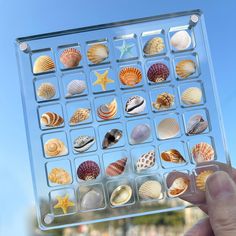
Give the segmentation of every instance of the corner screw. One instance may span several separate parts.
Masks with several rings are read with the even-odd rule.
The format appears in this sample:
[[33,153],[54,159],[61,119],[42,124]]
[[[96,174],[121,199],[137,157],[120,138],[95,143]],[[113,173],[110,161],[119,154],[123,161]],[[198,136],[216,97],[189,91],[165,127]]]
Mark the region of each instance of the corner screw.
[[19,45],[20,52],[21,51],[25,53],[29,53],[30,52],[30,48],[29,45],[25,42],[21,42]]
[[196,25],[199,21],[199,16],[195,14],[193,14],[193,16],[192,14],[190,18],[189,27],[190,29],[195,26],[196,26]]

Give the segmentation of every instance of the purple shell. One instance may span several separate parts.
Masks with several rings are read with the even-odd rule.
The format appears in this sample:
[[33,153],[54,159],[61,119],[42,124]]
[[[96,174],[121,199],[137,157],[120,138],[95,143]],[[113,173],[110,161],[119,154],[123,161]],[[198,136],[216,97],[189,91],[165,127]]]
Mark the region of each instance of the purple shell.
[[86,161],[82,163],[81,163],[78,168],[77,171],[78,178],[84,180],[92,180],[97,178],[100,173],[100,169],[97,163],[93,161]]
[[155,63],[157,64],[153,64],[148,70],[147,75],[148,79],[152,82],[158,83],[159,82],[165,81],[169,76],[170,73],[168,68],[165,64],[161,63]]

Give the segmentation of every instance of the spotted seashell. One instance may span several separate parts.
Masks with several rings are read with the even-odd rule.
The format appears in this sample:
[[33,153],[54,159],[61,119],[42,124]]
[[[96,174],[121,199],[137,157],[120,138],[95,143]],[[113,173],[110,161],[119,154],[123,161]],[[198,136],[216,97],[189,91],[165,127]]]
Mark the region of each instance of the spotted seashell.
[[100,105],[97,110],[97,113],[100,118],[104,120],[106,120],[111,119],[115,117],[117,113],[117,103],[116,99],[114,99],[109,103]]
[[134,144],[141,143],[145,141],[150,137],[151,133],[151,129],[149,125],[150,124],[137,124],[139,125],[135,126],[131,132],[130,138],[132,143]]
[[110,200],[111,205],[116,206],[120,206],[126,204],[131,199],[132,195],[132,188],[128,185],[121,185],[114,189],[111,195]]
[[72,179],[70,175],[67,171],[62,168],[53,168],[50,172],[48,176],[48,178],[52,183],[64,185],[66,184],[70,184],[72,181]]
[[142,199],[156,199],[160,198],[162,191],[162,187],[160,183],[160,182],[154,180],[150,180],[145,182],[144,182],[140,187],[138,191],[139,195]]
[[81,80],[72,80],[67,86],[67,93],[68,91],[67,97],[70,97],[75,95],[82,94],[86,88],[87,87],[85,81]]
[[125,67],[120,71],[119,76],[120,80],[122,84],[128,86],[132,87],[141,82],[142,78],[142,73],[140,69],[133,67]]
[[196,176],[196,185],[198,189],[202,191],[206,191],[206,182],[208,178],[208,177],[214,173],[214,171],[210,170],[206,170],[204,171],[203,171]]
[[175,179],[172,184],[168,190],[168,195],[171,197],[177,197],[185,193],[188,189],[190,185],[190,182],[188,178],[184,177],[180,177],[176,179]]
[[162,152],[161,154],[161,158],[165,161],[167,162],[178,163],[186,163],[186,161],[179,151],[175,149],[170,149],[170,150]]
[[174,104],[174,96],[172,94],[165,92],[160,94],[157,97],[156,101],[154,102],[153,103],[153,107],[157,109],[158,110],[162,110],[171,108]]
[[55,69],[55,65],[51,57],[46,55],[41,55],[43,56],[40,56],[35,60],[33,68],[33,73],[37,74],[40,73],[51,71]]
[[56,90],[53,84],[49,83],[43,83],[38,87],[37,91],[37,95],[42,99],[47,100],[53,98],[56,94]]
[[102,62],[108,58],[109,54],[109,50],[107,46],[103,44],[95,44],[93,45],[89,48],[87,52],[87,56],[90,62],[92,62],[94,64],[98,64]]
[[145,54],[150,55],[154,55],[160,53],[164,50],[165,46],[164,41],[161,37],[156,37],[154,38],[153,38],[147,41],[145,45],[143,50]]
[[184,79],[187,78],[196,72],[196,65],[194,61],[190,60],[183,60],[179,62],[176,66],[176,72],[178,76]]
[[174,34],[171,38],[170,42],[171,44],[175,49],[180,51],[188,49],[190,46],[192,41],[190,36],[188,32],[184,30],[180,30],[182,31],[179,31],[175,33]]
[[78,66],[82,58],[80,51],[75,48],[69,48],[67,49],[66,49],[61,53],[60,58],[61,63],[65,66],[63,67],[69,68],[73,68]]
[[73,149],[77,152],[83,152],[89,149],[95,142],[95,138],[90,136],[82,135],[75,139],[73,145]]
[[93,180],[97,178],[98,177],[100,173],[100,169],[97,163],[93,161],[87,160],[89,161],[82,162],[79,166],[77,170],[77,174],[79,179],[87,181],[89,180]]
[[61,141],[61,140],[54,138],[49,140],[44,144],[44,148],[45,154],[47,157],[55,157],[65,155],[68,153],[67,147],[65,146],[64,142]]
[[208,122],[206,120],[205,121],[201,115],[195,115],[191,117],[187,125],[187,134],[191,135],[198,134],[199,134],[205,131],[208,127]]
[[196,144],[192,149],[192,153],[194,160],[198,163],[207,162],[205,161],[210,161],[214,160],[215,152],[213,148],[210,144],[203,142]]
[[201,103],[202,97],[202,93],[201,89],[200,89],[197,87],[191,87],[189,88],[184,91],[183,92],[181,96],[181,99],[184,104],[189,105],[195,105]]
[[75,125],[86,120],[90,117],[90,109],[84,108],[80,108],[76,110],[70,119],[70,125]]
[[86,193],[82,196],[81,201],[81,209],[84,210],[88,210],[97,209],[102,207],[104,203],[104,197],[102,191],[100,189],[92,188]]
[[127,160],[127,158],[123,158],[119,160],[117,160],[117,161],[110,164],[108,166],[106,169],[106,175],[111,176],[116,176],[121,175],[124,171],[126,166]]
[[150,168],[154,166],[155,164],[155,151],[153,150],[150,151],[142,155],[141,156],[138,160],[136,164],[137,173],[138,172],[139,172]]
[[106,134],[103,140],[102,145],[103,149],[109,148],[109,147],[114,145],[115,144],[122,138],[123,134],[123,132],[121,130],[117,129],[113,129],[106,133]]
[[151,65],[149,69],[148,68],[147,76],[149,80],[150,81],[156,83],[162,82],[166,80],[167,80],[168,76],[169,78],[170,73],[169,68],[163,63],[156,63],[152,65]]
[[176,119],[174,118],[167,118],[165,119],[164,119],[158,124],[157,131],[160,139],[167,139],[176,137],[179,133],[180,132],[180,128],[178,123]]
[[142,113],[145,110],[146,106],[146,101],[143,97],[136,95],[131,97],[130,97],[126,103],[125,111],[129,114],[135,115],[136,114]]
[[40,119],[41,124],[48,127],[57,127],[63,124],[64,120],[61,116],[53,112],[47,112],[43,114],[42,115]]

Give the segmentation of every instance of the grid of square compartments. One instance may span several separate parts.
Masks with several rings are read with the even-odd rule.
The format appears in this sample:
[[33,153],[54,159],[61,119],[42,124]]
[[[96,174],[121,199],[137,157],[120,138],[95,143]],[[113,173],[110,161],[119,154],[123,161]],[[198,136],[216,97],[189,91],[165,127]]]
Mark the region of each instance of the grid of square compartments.
[[[81,43],[59,46],[56,53],[50,49],[33,51],[31,57],[32,72],[35,76],[34,82],[35,96],[38,106],[39,127],[42,131],[41,139],[42,145],[42,154],[46,159],[46,175],[48,187],[54,187],[49,194],[52,213],[56,216],[80,212],[101,210],[111,207],[123,207],[134,204],[138,201],[143,202],[158,201],[165,198],[179,197],[172,194],[176,179],[188,179],[188,187],[182,191],[182,195],[193,194],[200,190],[196,186],[195,179],[206,167],[197,168],[191,173],[188,168],[200,162],[210,161],[216,159],[214,151],[214,141],[210,134],[211,130],[210,118],[205,103],[206,99],[203,84],[200,78],[201,71],[198,54],[195,50],[195,37],[193,31],[187,27],[171,28],[168,33],[162,30],[144,32],[141,36],[134,34],[115,36],[111,39],[103,39]],[[143,185],[149,181],[160,186],[159,193],[142,193]],[[59,203],[58,197],[64,197],[71,204],[69,208],[63,211],[57,207]],[[208,165],[207,170],[216,171],[217,167],[213,165]],[[177,173],[178,178],[167,180],[172,173]],[[119,199],[119,193],[123,196],[126,200]],[[186,40],[179,42],[180,37]],[[205,148],[208,152],[204,153]]]

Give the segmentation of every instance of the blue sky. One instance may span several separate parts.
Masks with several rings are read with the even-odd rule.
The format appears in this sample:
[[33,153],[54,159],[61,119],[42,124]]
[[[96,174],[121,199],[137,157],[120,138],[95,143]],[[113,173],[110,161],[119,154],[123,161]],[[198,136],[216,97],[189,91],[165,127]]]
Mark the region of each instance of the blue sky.
[[14,236],[12,235],[27,236],[27,215],[34,202],[25,131],[18,78],[18,74],[14,49],[14,41],[16,37],[55,31],[136,18],[167,13],[200,8],[204,13],[207,26],[209,39],[221,103],[227,138],[231,156],[234,165],[236,166],[234,145],[235,147],[235,133],[236,127],[235,118],[236,86],[234,70],[235,66],[235,38],[236,34],[235,23],[235,17],[236,5],[234,0],[219,1],[207,0],[194,0],[190,1],[184,0],[168,0],[164,1],[160,0],[151,0],[147,1],[141,0],[128,0],[111,1],[106,0],[94,1],[90,0],[84,1],[79,0],[63,1],[48,1],[44,0],[38,1],[20,0],[22,1],[6,1],[0,0],[0,26],[1,32],[0,49],[1,53],[0,64],[1,72],[0,99],[0,106],[1,110],[0,121],[1,132],[0,135],[0,158],[1,162],[0,169],[1,189],[0,202],[2,203],[0,214],[0,235]]

